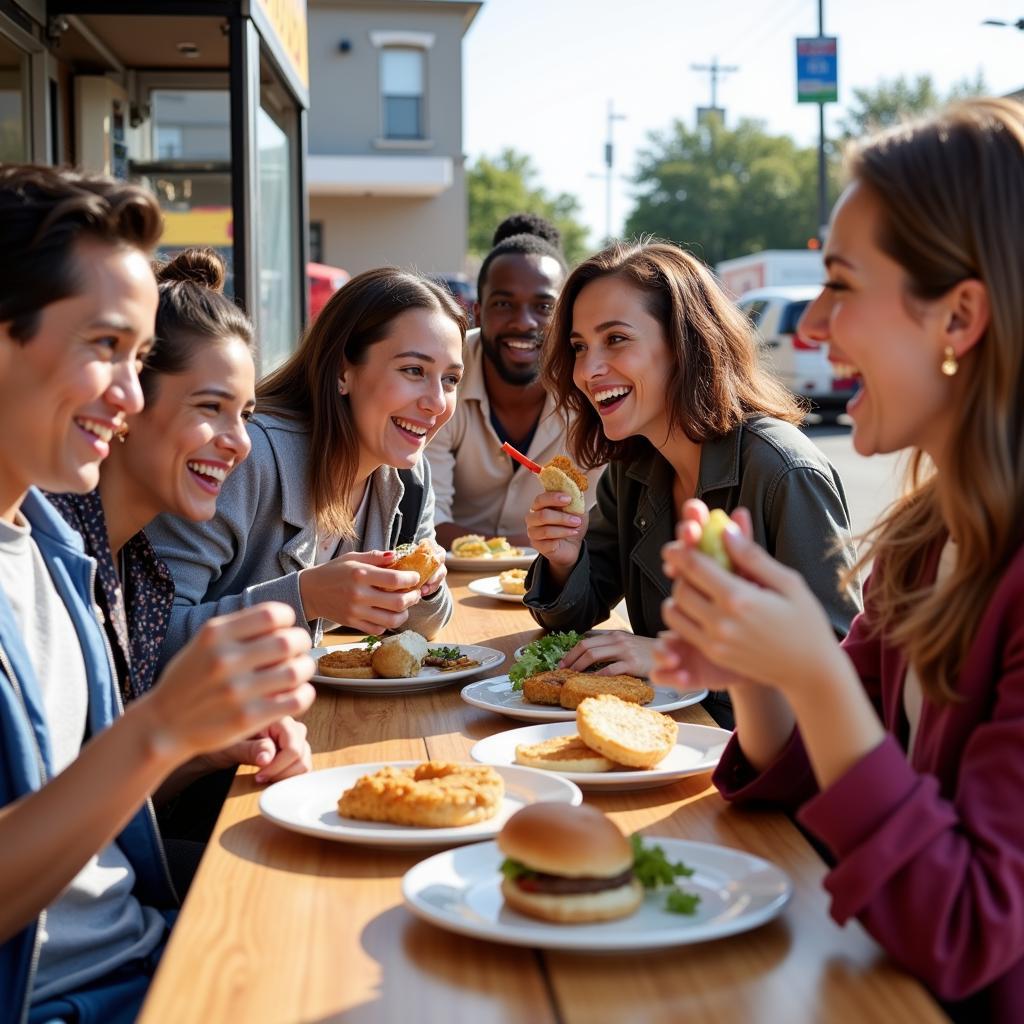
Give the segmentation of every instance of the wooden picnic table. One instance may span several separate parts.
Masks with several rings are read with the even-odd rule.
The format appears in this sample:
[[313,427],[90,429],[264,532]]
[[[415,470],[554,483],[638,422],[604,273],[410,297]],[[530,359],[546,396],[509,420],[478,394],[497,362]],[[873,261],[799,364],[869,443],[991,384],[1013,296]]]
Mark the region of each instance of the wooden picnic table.
[[[403,905],[399,884],[406,870],[433,851],[390,851],[327,841],[284,830],[260,817],[252,770],[242,769],[233,785],[140,1017],[142,1024],[238,1021],[253,1024],[308,1022],[584,1024],[693,1021],[756,1024],[886,1021],[916,1024],[947,1019],[923,987],[895,966],[856,922],[840,928],[828,917],[824,862],[789,819],[780,813],[731,809],[718,795],[706,774],[643,791],[584,794],[624,829],[738,847],[771,860],[793,879],[793,897],[777,919],[755,930],[720,940],[655,952],[603,955],[542,952],[462,937],[417,920]],[[316,769],[363,762],[435,758],[467,760],[476,740],[523,724],[464,704],[457,681],[446,688],[402,696],[358,695],[323,686],[306,717]],[[475,595],[466,589],[472,574],[452,573],[455,615],[437,640],[483,644],[510,653],[541,633],[523,607]],[[674,713],[678,721],[714,724],[699,705]],[[614,615],[605,628],[627,628]]]

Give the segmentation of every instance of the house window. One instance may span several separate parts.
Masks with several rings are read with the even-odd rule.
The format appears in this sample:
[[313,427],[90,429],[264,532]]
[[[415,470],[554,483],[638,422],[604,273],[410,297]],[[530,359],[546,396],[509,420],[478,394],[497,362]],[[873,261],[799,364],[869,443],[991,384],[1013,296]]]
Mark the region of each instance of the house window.
[[383,127],[383,137],[389,139],[425,139],[424,120],[424,79],[425,51],[419,48],[401,47],[386,47],[381,50],[381,84]]

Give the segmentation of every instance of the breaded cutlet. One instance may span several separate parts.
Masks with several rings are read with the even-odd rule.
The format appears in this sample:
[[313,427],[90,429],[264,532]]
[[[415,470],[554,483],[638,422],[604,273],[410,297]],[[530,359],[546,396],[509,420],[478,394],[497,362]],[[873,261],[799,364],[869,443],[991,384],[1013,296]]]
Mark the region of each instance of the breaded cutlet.
[[628,702],[643,705],[650,703],[654,698],[654,689],[641,679],[635,676],[625,674],[611,675],[602,675],[594,673],[573,673],[562,685],[560,695],[560,703],[563,708],[575,710],[581,701],[587,698],[601,694],[610,694]]
[[561,689],[564,682],[575,673],[567,669],[557,669],[538,673],[523,680],[523,698],[526,702],[545,705],[559,706]]

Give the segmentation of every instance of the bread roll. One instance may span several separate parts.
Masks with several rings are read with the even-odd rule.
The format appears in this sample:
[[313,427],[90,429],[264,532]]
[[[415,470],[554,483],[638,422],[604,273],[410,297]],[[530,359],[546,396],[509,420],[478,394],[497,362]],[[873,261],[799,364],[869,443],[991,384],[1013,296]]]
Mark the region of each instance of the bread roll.
[[398,634],[386,637],[374,651],[371,660],[372,666],[377,675],[384,678],[404,678],[418,675],[423,659],[427,656],[428,646],[426,639],[414,631],[407,630]]

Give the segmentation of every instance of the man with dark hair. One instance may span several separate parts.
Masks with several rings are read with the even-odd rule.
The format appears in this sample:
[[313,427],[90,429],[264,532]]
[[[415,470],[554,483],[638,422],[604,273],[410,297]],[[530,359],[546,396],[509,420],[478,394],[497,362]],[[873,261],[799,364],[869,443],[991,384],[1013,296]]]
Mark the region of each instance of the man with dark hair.
[[[524,519],[538,490],[538,483],[500,448],[506,441],[541,464],[566,451],[565,425],[538,379],[542,341],[567,269],[559,247],[560,235],[552,224],[532,214],[513,214],[499,225],[494,236],[495,245],[482,262],[478,279],[478,301],[473,309],[479,328],[467,336],[464,373],[455,414],[427,447],[436,501],[436,539],[447,548],[460,535],[506,536],[514,544],[527,544]],[[592,504],[593,486],[588,493],[588,504]],[[599,471],[589,474],[594,482]]]
[[[94,613],[94,562],[83,554],[81,537],[69,528],[37,488],[84,493],[97,486],[100,464],[126,419],[144,405],[137,372],[153,337],[158,290],[148,260],[163,225],[156,199],[138,187],[45,167],[0,167],[0,1017],[34,1024],[87,1020],[124,1024],[135,1019],[164,943],[175,900],[148,796],[179,764],[256,732],[283,715],[306,709],[313,696],[306,632],[289,628],[295,615],[283,605],[266,605],[208,624],[168,667],[160,684],[122,713],[109,652]],[[263,668],[270,650],[279,650],[274,668]]]

